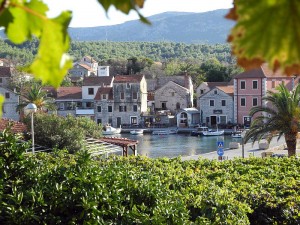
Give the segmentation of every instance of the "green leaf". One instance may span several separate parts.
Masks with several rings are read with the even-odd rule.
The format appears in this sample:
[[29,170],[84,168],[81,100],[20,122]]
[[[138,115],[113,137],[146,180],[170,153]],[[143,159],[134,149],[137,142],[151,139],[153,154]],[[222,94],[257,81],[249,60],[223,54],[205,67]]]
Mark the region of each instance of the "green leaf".
[[109,6],[113,6],[118,10],[126,14],[129,14],[130,10],[132,10],[136,11],[141,21],[145,23],[150,24],[150,22],[143,16],[139,13],[139,9],[142,8],[143,8],[144,2],[144,0],[98,0],[98,2],[102,5],[106,12],[111,7]]
[[238,58],[238,63],[242,66],[247,69],[260,66],[262,62],[267,62],[272,69],[275,70],[279,68],[284,72],[288,74],[300,73],[300,70],[300,1],[296,0],[276,0],[267,0],[263,1],[251,0],[246,1],[236,0],[234,9],[232,9],[226,17],[238,21],[230,33],[229,40],[232,44],[232,51]]
[[44,23],[47,19],[46,15],[46,11],[48,11],[48,6],[38,0],[33,0],[22,5],[13,5],[16,7],[10,7],[9,11],[13,17],[13,20],[8,24],[7,31],[7,35],[10,40],[18,44],[23,42],[29,39],[34,35],[39,37],[43,28]]
[[69,45],[70,40],[67,34],[67,30],[71,17],[71,12],[65,10],[61,15],[54,19],[49,20],[44,23],[44,27],[42,33],[40,44],[37,56],[35,60],[30,67],[30,72],[35,73],[35,77],[41,79],[44,84],[48,83],[55,87],[58,87],[62,81],[64,77],[72,66],[72,61],[66,53],[68,51]]
[[4,101],[4,96],[2,95],[0,95],[0,117],[2,117],[2,109]]

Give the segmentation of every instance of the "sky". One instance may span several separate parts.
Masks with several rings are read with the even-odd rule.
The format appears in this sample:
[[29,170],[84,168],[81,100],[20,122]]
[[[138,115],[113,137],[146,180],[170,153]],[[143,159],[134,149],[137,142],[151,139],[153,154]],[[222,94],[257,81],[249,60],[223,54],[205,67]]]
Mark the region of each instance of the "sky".
[[[48,5],[49,9],[48,16],[53,17],[57,16],[61,11],[66,10],[71,10],[73,13],[73,18],[71,22],[70,27],[85,27],[104,26],[118,24],[126,22],[126,21],[138,19],[138,17],[135,12],[132,11],[128,16],[116,10],[112,6],[109,10],[107,15],[102,7],[97,0],[43,0]],[[210,11],[218,9],[224,9],[231,8],[233,0],[146,0],[143,7],[140,11],[145,17],[165,12],[175,11],[178,12],[203,12]]]

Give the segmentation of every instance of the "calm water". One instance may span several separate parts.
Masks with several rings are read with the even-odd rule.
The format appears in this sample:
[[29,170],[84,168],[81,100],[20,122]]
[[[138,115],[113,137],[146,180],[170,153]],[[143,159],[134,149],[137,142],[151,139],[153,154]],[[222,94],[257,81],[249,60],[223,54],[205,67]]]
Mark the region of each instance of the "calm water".
[[[220,136],[214,136],[210,137],[204,136],[199,137],[191,136],[188,134],[162,135],[142,134],[144,135],[133,135],[129,134],[121,134],[118,136],[140,141],[139,142],[137,147],[139,155],[147,156],[151,158],[164,157],[168,157],[168,158],[180,156],[185,156],[201,154],[217,150],[217,141],[224,141],[224,148],[228,148],[230,142],[234,141],[239,142],[242,140],[238,139],[233,139],[230,135]],[[132,153],[131,149],[129,149],[129,153]]]

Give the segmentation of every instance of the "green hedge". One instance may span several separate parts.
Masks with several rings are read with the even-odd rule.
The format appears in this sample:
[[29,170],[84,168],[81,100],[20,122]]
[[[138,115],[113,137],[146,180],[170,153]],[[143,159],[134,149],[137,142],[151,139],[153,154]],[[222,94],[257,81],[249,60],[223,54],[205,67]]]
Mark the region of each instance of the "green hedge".
[[300,163],[299,159],[293,158],[275,158],[263,159],[255,158],[230,160],[221,162],[201,159],[196,161],[183,161],[179,158],[171,159],[152,159],[140,157],[113,157],[106,160],[100,159],[92,159],[88,153],[82,152],[75,155],[71,155],[63,151],[58,151],[51,154],[41,153],[33,155],[24,155],[24,150],[29,146],[17,144],[14,137],[8,133],[3,133],[0,139],[1,144],[0,149],[0,224],[300,224],[300,177],[299,173]]

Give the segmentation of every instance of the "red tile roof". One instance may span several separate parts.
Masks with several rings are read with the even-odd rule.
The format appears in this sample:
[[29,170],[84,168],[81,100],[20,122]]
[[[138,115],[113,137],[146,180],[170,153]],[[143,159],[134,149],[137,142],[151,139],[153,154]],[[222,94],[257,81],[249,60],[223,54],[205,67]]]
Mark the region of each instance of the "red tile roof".
[[246,71],[235,76],[234,78],[240,79],[241,78],[260,78],[277,77],[288,77],[288,75],[284,74],[279,71],[278,70],[274,72],[270,69],[266,63],[263,63],[259,68]]
[[216,88],[217,88],[225,93],[227,93],[229,95],[233,95],[234,91],[234,86],[232,85],[228,85],[230,86],[216,86]]
[[103,87],[99,88],[96,94],[94,99],[97,100],[102,100],[102,96],[103,94],[107,94],[108,96],[107,100],[108,99],[109,100],[113,100],[113,88],[111,87]]
[[4,129],[8,127],[9,123],[12,123],[12,127],[11,129],[13,133],[22,133],[27,131],[27,126],[23,123],[16,121],[5,119],[2,118],[0,121],[0,132],[4,131]]
[[82,99],[82,88],[80,87],[59,87],[57,91],[57,100],[74,99]]
[[77,64],[84,68],[90,71],[93,71],[93,69],[89,66],[85,64],[81,64],[79,63]]
[[83,82],[83,86],[107,86],[111,85],[113,78],[113,76],[92,76],[88,77],[84,77]]
[[8,67],[0,66],[0,77],[11,77],[12,73],[11,75],[11,67]]
[[43,87],[43,90],[48,91],[46,92],[51,93],[51,96],[48,97],[52,97],[58,100],[62,100],[71,99],[69,100],[76,99],[82,99],[82,88],[80,87],[60,87],[56,90],[55,88],[51,87]]
[[119,75],[115,76],[114,84],[115,83],[140,83],[143,77],[143,75]]

